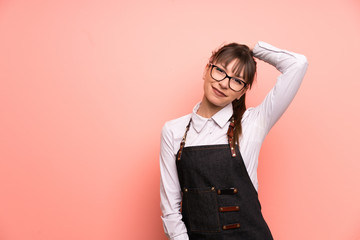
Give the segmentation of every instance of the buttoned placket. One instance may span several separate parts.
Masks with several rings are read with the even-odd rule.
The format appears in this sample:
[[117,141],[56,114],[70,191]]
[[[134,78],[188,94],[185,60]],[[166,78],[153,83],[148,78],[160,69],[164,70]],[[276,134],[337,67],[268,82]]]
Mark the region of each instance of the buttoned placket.
[[212,134],[214,132],[215,126],[215,121],[214,123],[213,119],[210,118],[208,121],[208,128],[209,134]]

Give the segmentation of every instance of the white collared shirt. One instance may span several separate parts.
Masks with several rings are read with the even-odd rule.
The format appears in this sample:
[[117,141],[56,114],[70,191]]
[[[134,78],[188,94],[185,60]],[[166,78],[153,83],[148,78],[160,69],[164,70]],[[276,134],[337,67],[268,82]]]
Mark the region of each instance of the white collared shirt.
[[[210,118],[206,118],[202,117],[196,113],[201,103],[200,101],[193,109],[192,113],[176,119],[166,122],[162,129],[161,137],[160,162],[160,169],[161,175],[160,190],[162,217],[164,229],[167,236],[172,240],[188,240],[187,230],[182,220],[182,216],[180,210],[180,204],[182,199],[180,186],[177,173],[175,157],[179,149],[181,140],[185,132],[188,123],[191,117],[192,121],[187,136],[185,146],[224,144],[228,143],[227,136],[227,132],[229,125],[229,120],[233,113],[232,102],[224,107]],[[268,132],[285,111],[291,102],[299,88],[308,66],[307,59],[303,55],[279,49],[269,44],[260,41],[254,47],[253,52],[255,57],[269,63],[281,72],[275,85],[267,95],[261,104],[253,108],[248,108],[243,115],[242,120],[242,134],[239,139],[239,148],[248,173],[255,188],[258,189],[257,171],[258,163],[258,158],[261,146]]]

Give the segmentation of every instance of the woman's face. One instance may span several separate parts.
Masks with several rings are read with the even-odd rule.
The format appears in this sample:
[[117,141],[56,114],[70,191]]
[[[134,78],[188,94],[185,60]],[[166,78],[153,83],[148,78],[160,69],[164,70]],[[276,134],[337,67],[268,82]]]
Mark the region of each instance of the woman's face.
[[[204,94],[207,100],[214,105],[218,107],[223,107],[227,105],[236,99],[240,99],[241,96],[246,92],[246,88],[242,89],[240,92],[236,92],[229,88],[229,83],[230,79],[226,78],[221,81],[217,81],[210,76],[211,66],[208,64],[205,69],[203,78],[204,80]],[[244,78],[244,67],[240,75],[241,76],[236,76],[231,70],[236,62],[235,58],[234,60],[229,63],[226,68],[220,61],[213,64],[225,71],[228,76],[233,77],[239,78],[245,81]]]

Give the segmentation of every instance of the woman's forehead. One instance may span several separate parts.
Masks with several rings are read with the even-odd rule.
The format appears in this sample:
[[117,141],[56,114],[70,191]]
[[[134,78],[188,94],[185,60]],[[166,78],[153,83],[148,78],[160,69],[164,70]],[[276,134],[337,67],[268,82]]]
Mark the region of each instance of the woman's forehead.
[[244,64],[243,63],[240,59],[236,58],[231,58],[233,59],[223,59],[222,61],[216,60],[214,64],[219,65],[225,69],[225,70],[230,71],[236,75],[236,76],[244,78],[242,77],[244,77],[242,73],[244,68]]

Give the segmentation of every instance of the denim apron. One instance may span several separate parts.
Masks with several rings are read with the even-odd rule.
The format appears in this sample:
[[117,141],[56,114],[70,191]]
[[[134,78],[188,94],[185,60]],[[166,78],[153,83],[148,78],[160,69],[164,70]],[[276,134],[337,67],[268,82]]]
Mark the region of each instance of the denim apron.
[[176,156],[176,163],[180,185],[182,192],[182,212],[183,220],[186,226],[190,240],[255,240],[269,240],[273,239],[270,231],[261,213],[261,206],[259,201],[257,192],[252,183],[248,174],[238,147],[232,148],[234,121],[233,116],[230,120],[228,132],[228,138],[229,144],[206,145],[185,147],[186,136],[190,126],[191,118],[188,124],[178,152]]

